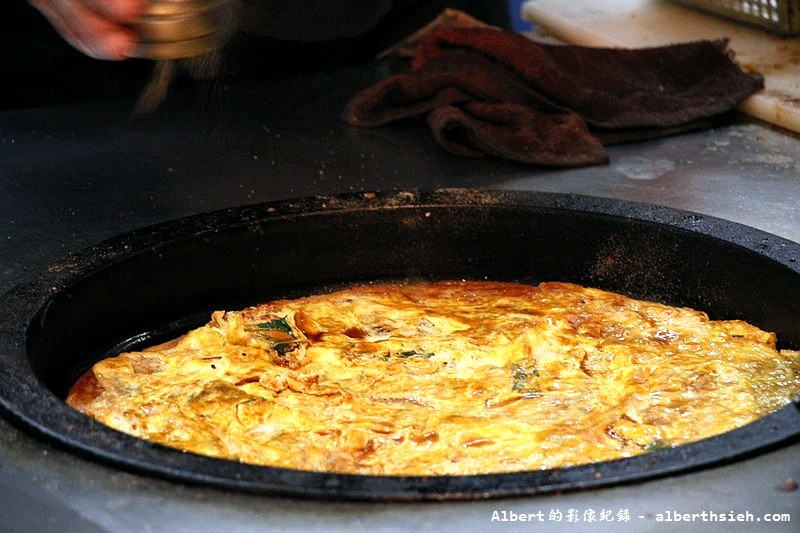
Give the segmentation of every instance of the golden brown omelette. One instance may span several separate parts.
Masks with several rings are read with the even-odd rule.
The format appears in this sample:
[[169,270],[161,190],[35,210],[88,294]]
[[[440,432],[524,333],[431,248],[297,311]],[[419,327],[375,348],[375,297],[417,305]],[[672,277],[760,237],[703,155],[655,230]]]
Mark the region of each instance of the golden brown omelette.
[[255,464],[324,472],[400,475],[471,474],[543,469],[621,458],[701,439],[742,426],[788,403],[800,390],[800,351],[777,350],[775,335],[738,320],[710,320],[704,312],[633,299],[622,295],[568,283],[552,282],[533,285],[487,281],[448,281],[444,282],[364,285],[292,300],[278,300],[238,311],[215,311],[209,323],[168,344],[99,361],[75,384],[66,401],[73,407],[117,430],[181,450]]

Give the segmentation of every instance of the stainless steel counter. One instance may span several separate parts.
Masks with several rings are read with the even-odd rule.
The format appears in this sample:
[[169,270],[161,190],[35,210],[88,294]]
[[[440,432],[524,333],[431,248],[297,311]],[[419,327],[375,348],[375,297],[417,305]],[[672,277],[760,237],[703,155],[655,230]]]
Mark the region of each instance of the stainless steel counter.
[[[413,121],[375,130],[352,130],[337,118],[351,94],[383,74],[379,69],[354,67],[335,72],[230,86],[221,82],[175,94],[154,115],[132,119],[133,102],[128,100],[4,112],[0,116],[0,292],[26,280],[63,255],[124,232],[174,218],[220,208],[307,195],[355,191],[472,187],[579,193],[660,204],[733,220],[800,242],[800,138],[747,119],[717,129],[611,148],[609,166],[565,170],[529,167],[496,160],[455,158],[441,151],[420,122]],[[800,491],[780,489],[786,479],[800,480],[800,442],[730,465],[635,485],[558,495],[492,501],[406,504],[321,502],[284,499],[183,485],[118,471],[59,450],[0,419],[0,531],[270,531],[394,531],[529,531],[543,527],[560,531],[800,531]],[[658,521],[658,517],[703,511],[717,515],[751,514],[756,523]],[[792,522],[767,523],[764,514],[790,514]]]

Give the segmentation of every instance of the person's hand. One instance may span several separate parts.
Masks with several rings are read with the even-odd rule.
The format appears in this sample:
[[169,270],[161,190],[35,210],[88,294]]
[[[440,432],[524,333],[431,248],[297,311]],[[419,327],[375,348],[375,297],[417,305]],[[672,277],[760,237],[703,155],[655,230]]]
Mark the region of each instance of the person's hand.
[[147,0],[28,0],[31,4],[42,13],[67,42],[85,54],[98,59],[121,60],[130,57],[135,51],[137,44],[137,37],[130,25],[144,8]]

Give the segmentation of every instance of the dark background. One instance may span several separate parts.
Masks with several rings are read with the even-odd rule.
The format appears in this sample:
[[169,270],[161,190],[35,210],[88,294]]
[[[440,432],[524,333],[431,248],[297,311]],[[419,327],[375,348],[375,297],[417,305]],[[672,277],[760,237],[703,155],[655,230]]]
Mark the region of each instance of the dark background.
[[[136,97],[153,70],[153,63],[147,60],[107,61],[91,59],[74,49],[57,34],[42,15],[24,0],[3,0],[0,4],[0,49],[3,56],[0,62],[0,77],[3,81],[0,110],[14,109],[86,101]],[[228,80],[245,79],[261,79],[303,71],[316,71],[335,68],[364,61],[430,21],[446,7],[460,9],[486,22],[505,28],[520,27],[519,14],[521,0],[506,3],[475,0],[432,1],[410,0],[396,0],[392,9],[375,29],[360,37],[315,44],[280,41],[238,32],[226,48],[225,74]],[[353,2],[354,16],[358,16],[357,2]]]

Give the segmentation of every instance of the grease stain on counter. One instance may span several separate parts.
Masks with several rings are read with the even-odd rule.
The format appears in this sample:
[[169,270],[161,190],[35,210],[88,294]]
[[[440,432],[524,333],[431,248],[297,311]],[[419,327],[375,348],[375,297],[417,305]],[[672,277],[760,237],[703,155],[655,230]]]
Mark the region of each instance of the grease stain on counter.
[[652,158],[641,156],[629,156],[619,158],[616,162],[612,164],[612,169],[630,179],[637,180],[655,180],[662,177],[675,169],[675,162],[669,159],[659,158]]

